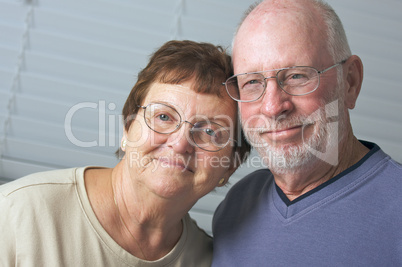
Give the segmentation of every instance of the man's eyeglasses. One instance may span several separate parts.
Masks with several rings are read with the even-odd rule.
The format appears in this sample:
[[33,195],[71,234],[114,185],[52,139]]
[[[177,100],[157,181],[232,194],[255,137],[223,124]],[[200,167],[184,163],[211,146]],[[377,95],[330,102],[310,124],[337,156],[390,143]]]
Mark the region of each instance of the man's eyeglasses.
[[169,134],[174,132],[179,129],[184,122],[188,123],[192,126],[190,133],[192,139],[196,146],[204,150],[214,152],[223,149],[229,142],[231,140],[229,131],[224,127],[217,123],[209,121],[199,121],[194,124],[184,120],[182,118],[178,111],[172,107],[168,105],[160,103],[151,103],[146,106],[137,105],[144,110],[144,119],[147,126],[154,131],[161,134]]
[[[237,74],[227,79],[224,84],[229,95],[233,99],[239,102],[250,102],[258,100],[264,94],[267,84],[266,80],[272,78],[276,78],[276,80],[281,89],[289,95],[298,96],[306,95],[315,91],[319,87],[320,79],[320,75],[333,68],[346,62],[346,59],[323,70],[319,71],[315,67],[301,66],[297,66],[279,69],[258,72]],[[272,72],[276,72],[276,75],[265,77],[263,73]]]

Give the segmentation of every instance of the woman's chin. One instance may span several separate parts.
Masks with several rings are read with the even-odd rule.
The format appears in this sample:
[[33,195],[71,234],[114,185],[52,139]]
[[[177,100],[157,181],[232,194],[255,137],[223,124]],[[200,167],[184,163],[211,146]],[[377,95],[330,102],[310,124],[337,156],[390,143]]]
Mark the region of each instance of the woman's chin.
[[193,177],[190,177],[192,173],[186,172],[184,173],[176,171],[165,172],[161,173],[157,172],[153,175],[151,177],[152,180],[147,183],[153,193],[163,198],[171,199],[176,198],[180,198],[185,194],[191,192],[192,188],[193,181]]

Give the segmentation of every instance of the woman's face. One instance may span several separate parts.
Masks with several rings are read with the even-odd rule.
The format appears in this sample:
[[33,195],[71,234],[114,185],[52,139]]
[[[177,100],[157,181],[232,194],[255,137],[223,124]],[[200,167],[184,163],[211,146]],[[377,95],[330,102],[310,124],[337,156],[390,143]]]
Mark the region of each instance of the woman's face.
[[[215,188],[218,184],[221,178],[228,179],[234,170],[232,163],[232,155],[234,143],[230,140],[227,146],[216,152],[205,151],[195,145],[190,134],[191,124],[183,122],[179,129],[169,134],[163,134],[152,131],[146,124],[144,118],[144,110],[140,108],[138,113],[125,136],[127,143],[125,150],[126,154],[124,159],[129,175],[135,186],[139,186],[163,198],[184,198],[194,202]],[[146,106],[152,103],[163,103],[176,109],[183,119],[193,124],[197,122],[206,120],[220,124],[229,130],[233,139],[237,113],[236,103],[222,91],[222,99],[217,96],[197,93],[191,89],[194,82],[190,81],[177,85],[158,83],[152,84],[146,97],[141,105]]]

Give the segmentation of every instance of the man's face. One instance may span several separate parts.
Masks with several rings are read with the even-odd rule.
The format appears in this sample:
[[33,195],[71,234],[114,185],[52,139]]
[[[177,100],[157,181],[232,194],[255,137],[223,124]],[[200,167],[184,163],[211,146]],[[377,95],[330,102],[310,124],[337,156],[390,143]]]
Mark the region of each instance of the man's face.
[[[338,129],[342,130],[345,124],[343,119],[344,107],[340,88],[337,84],[337,72],[335,68],[321,75],[319,88],[311,94],[300,96],[290,96],[280,88],[275,79],[267,79],[267,85],[264,95],[256,101],[247,103],[239,103],[242,123],[247,137],[263,158],[270,169],[275,173],[294,172],[313,164],[309,164],[318,159],[310,151],[326,152],[328,148],[333,149],[338,143]],[[308,19],[295,18],[295,14],[282,13],[265,14],[261,19],[249,19],[244,22],[236,37],[233,52],[233,57],[235,74],[250,72],[263,71],[294,66],[312,66],[319,70],[324,69],[336,63],[328,53],[324,29],[317,27],[323,22],[308,23]],[[329,121],[337,115],[342,123],[335,128],[329,126]],[[269,73],[265,76],[276,76],[275,72]]]

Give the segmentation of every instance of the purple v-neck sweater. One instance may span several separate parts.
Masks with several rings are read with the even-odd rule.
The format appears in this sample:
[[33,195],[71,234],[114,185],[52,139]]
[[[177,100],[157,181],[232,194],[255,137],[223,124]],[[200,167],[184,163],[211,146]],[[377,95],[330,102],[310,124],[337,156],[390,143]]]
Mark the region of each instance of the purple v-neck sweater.
[[213,221],[214,247],[213,266],[402,266],[402,166],[387,156],[376,144],[360,141],[370,148],[370,152],[356,164],[320,186],[293,201],[289,201],[281,190],[275,184],[272,173],[268,169],[259,170],[247,176],[232,187],[224,201],[220,205],[215,213]]

